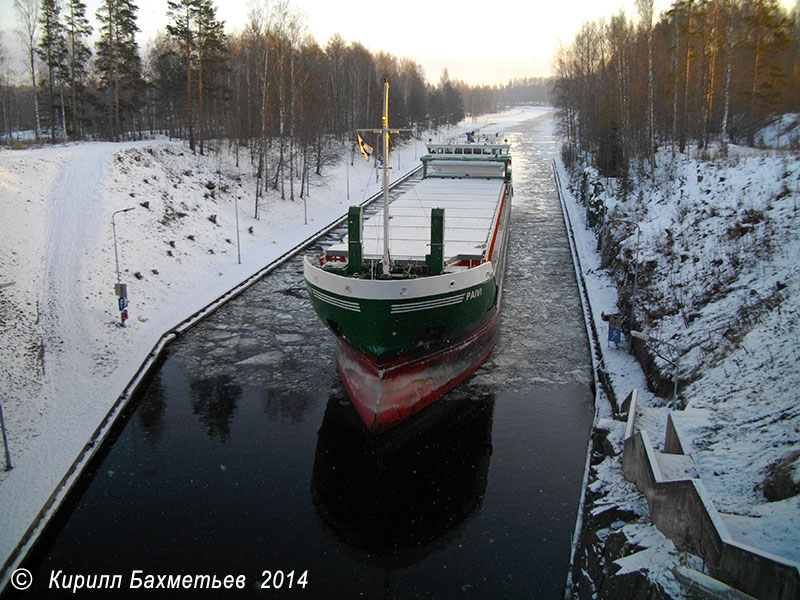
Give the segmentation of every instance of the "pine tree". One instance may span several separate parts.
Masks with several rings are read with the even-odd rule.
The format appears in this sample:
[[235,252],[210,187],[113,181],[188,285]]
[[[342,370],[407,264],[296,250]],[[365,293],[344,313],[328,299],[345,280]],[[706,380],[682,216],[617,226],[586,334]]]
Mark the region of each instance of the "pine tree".
[[97,18],[100,22],[100,37],[96,45],[96,66],[100,76],[100,89],[106,91],[107,115],[107,131],[110,139],[117,140],[125,130],[128,117],[132,117],[141,104],[140,96],[144,83],[142,77],[141,62],[135,37],[137,31],[136,18],[137,7],[132,0],[104,0],[96,14]]
[[448,69],[444,69],[440,79],[440,87],[445,113],[445,121],[449,124],[457,124],[465,117],[463,100],[460,93],[451,83],[449,79]]
[[37,0],[15,0],[15,8],[20,25],[18,32],[20,39],[27,54],[34,103],[35,121],[35,132],[36,140],[40,140],[41,134],[40,117],[37,92],[36,69],[36,50],[38,42],[39,6]]
[[199,9],[199,0],[167,0],[167,15],[170,21],[167,26],[167,32],[179,45],[185,60],[186,78],[186,99],[187,121],[190,148],[194,153],[195,147],[193,103],[193,56],[196,51],[196,36],[194,27]]
[[426,113],[425,97],[426,93],[424,77],[421,68],[418,64],[411,61],[408,61],[403,64],[403,69],[407,80],[406,99],[406,105],[409,119],[419,127],[424,120]]
[[88,66],[91,55],[91,51],[85,42],[92,32],[92,28],[86,15],[86,4],[81,0],[68,0],[65,12],[65,27],[67,40],[69,75],[71,99],[71,119],[73,135],[82,135],[83,108],[85,93],[85,83],[88,73]]
[[184,86],[186,82],[183,59],[181,51],[174,39],[159,33],[149,50],[149,77],[155,94],[154,107],[160,118],[161,126],[169,130],[170,137],[175,136],[182,137],[185,132],[184,113],[181,109],[185,94]]
[[[216,9],[211,0],[168,0],[168,8],[167,15],[171,21],[167,26],[168,33],[179,45],[185,60],[186,78],[186,107],[188,118],[190,148],[194,151],[197,143],[195,132],[195,117],[197,124],[200,154],[204,153],[205,126],[207,121],[205,113],[206,99],[212,99],[222,87],[217,77],[227,69],[227,42],[224,30],[224,23],[216,19]],[[195,100],[197,108],[195,116]]]
[[216,10],[211,0],[199,0],[196,23],[198,90],[198,119],[200,143],[200,154],[204,154],[205,124],[206,120],[204,114],[205,98],[214,96],[222,88],[216,80],[218,75],[227,68],[227,42],[224,30],[224,23],[216,19]]
[[755,132],[759,125],[761,117],[772,109],[776,109],[780,101],[780,88],[785,76],[782,65],[776,59],[788,44],[789,23],[787,18],[775,0],[752,0],[746,4],[747,11],[745,18],[751,38],[749,46],[753,53],[753,60],[751,86],[749,92],[749,115],[748,144],[752,146],[754,142]]
[[[59,3],[55,0],[42,0],[40,15],[40,23],[42,30],[42,35],[37,52],[47,69],[48,96],[50,108],[50,122],[51,142],[56,143],[57,106],[54,93],[54,89],[59,85],[63,75],[66,71],[67,57],[67,47],[64,29],[60,16],[61,9]],[[62,123],[63,132],[66,137],[65,123]]]

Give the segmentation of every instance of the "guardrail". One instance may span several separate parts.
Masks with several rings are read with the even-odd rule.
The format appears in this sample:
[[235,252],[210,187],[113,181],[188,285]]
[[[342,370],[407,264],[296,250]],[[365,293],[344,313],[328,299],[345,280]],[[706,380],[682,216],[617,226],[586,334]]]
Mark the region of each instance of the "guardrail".
[[[83,449],[54,490],[0,570],[0,592],[7,586],[12,571],[22,560],[75,484],[83,469],[91,460],[102,445],[116,420],[127,405],[160,357],[167,345],[225,304],[240,295],[253,285],[319,239],[343,224],[347,218],[346,214],[308,237],[238,284],[164,333],[155,344],[96,429]],[[417,175],[423,167],[419,165],[390,184],[391,190]],[[364,208],[382,197],[383,189],[358,204]]]

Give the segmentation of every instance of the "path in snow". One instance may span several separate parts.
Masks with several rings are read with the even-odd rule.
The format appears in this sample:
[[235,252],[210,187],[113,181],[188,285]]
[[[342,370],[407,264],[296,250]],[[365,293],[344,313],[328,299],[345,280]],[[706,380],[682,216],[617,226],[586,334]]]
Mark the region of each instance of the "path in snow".
[[52,391],[53,383],[72,379],[64,376],[69,372],[92,373],[91,357],[84,354],[79,348],[66,345],[64,340],[76,340],[87,334],[87,325],[83,289],[84,259],[95,246],[101,226],[102,208],[102,192],[108,166],[113,154],[107,143],[81,144],[70,160],[62,165],[49,193],[50,220],[46,243],[44,280],[39,299],[39,309],[41,313],[41,325],[46,343],[44,358],[47,380]]

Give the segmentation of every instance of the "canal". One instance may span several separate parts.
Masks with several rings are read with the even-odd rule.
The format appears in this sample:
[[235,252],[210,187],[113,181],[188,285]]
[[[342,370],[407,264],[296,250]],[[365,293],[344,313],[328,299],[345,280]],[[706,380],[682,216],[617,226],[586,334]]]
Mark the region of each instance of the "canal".
[[333,363],[334,342],[318,323],[305,294],[300,258],[294,259],[175,341],[134,406],[126,411],[106,444],[22,566],[34,572],[33,590],[46,591],[51,574],[122,574],[123,590],[90,593],[94,597],[217,597],[220,591],[126,590],[133,570],[154,575],[245,575],[246,589],[227,591],[225,597],[380,598],[562,598],[592,415],[591,366],[580,302],[550,161],[558,146],[547,115],[504,131],[512,142],[515,194],[500,340],[489,360],[470,379],[420,415],[377,440],[366,434],[347,399]]

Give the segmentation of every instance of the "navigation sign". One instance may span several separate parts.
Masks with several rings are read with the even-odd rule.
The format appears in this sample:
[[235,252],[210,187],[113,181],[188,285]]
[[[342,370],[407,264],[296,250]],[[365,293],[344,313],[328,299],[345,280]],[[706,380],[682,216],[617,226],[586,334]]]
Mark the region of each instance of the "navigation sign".
[[129,304],[127,298],[127,284],[119,282],[114,285],[115,293],[118,297],[118,308],[120,312],[121,326],[125,328],[125,322],[128,318],[128,314],[126,309]]
[[618,314],[608,315],[608,321],[609,325],[608,330],[608,342],[617,345],[621,342],[621,316]]

